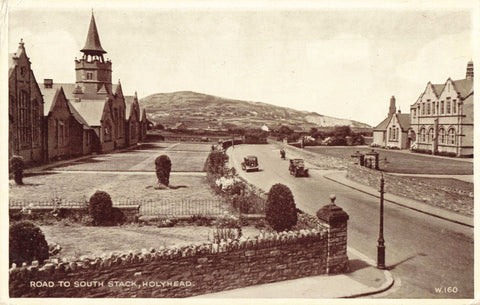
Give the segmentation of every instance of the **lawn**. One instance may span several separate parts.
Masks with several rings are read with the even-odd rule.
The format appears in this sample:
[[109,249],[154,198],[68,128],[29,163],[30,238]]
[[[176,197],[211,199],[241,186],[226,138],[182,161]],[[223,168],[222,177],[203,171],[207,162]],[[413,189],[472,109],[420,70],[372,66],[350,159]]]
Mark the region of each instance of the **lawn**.
[[100,155],[96,155],[75,161],[65,163],[59,166],[49,168],[49,169],[71,171],[148,171],[155,172],[155,167],[154,162],[156,157],[163,154],[169,156],[172,162],[172,172],[199,172],[203,171],[205,161],[211,149],[211,144],[179,143],[148,143],[142,145],[137,149],[123,152]]
[[[464,161],[453,158],[442,158],[415,153],[394,151],[395,150],[374,149],[379,153],[380,163],[380,169],[384,170],[388,172],[414,174],[434,174],[469,175],[473,175],[473,162]],[[364,153],[370,152],[373,149],[365,147],[339,147],[317,146],[315,147],[306,147],[305,150],[320,154],[342,158],[353,160],[350,156],[357,151]],[[387,161],[385,164],[385,157]]]
[[97,173],[93,174],[85,173],[53,173],[31,176],[24,178],[25,185],[19,187],[10,179],[10,199],[16,200],[37,201],[48,201],[55,197],[58,197],[65,201],[72,202],[82,201],[86,198],[88,198],[97,190],[105,191],[111,195],[113,202],[139,201],[162,201],[183,199],[186,200],[212,200],[217,198],[206,181],[206,177],[198,176],[171,175],[170,180],[170,185],[182,187],[177,189],[155,190],[153,187],[157,181],[155,173],[137,174],[113,173]]
[[[110,227],[96,227],[84,226],[77,224],[67,225],[58,224],[50,226],[42,226],[40,227],[48,243],[57,243],[63,248],[59,253],[51,258],[78,258],[83,255],[94,256],[100,256],[111,252],[122,253],[126,253],[137,250],[154,248],[186,245],[193,244],[202,244],[207,242],[212,239],[212,233],[215,228],[202,226],[182,226],[166,228],[159,228],[152,226],[141,226],[134,224]],[[242,234],[245,236],[256,236],[261,232],[252,226],[242,227]]]

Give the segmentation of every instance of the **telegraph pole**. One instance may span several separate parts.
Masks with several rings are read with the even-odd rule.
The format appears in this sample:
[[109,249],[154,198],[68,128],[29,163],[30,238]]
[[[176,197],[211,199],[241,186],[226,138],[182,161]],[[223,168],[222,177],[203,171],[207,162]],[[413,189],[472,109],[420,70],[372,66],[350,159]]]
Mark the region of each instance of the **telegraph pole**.
[[386,269],[385,264],[385,242],[383,234],[384,225],[383,221],[384,213],[384,181],[383,172],[381,173],[380,188],[380,222],[379,235],[377,249],[377,268],[380,269]]

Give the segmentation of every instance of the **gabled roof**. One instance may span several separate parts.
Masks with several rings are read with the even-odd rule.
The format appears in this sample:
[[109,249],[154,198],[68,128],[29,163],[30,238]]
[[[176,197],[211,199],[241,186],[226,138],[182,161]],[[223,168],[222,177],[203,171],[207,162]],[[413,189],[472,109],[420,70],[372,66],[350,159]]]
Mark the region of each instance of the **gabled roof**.
[[48,116],[50,112],[51,110],[52,112],[54,105],[54,100],[55,102],[57,96],[60,91],[61,87],[59,88],[46,88],[42,85],[40,85],[40,89],[43,96],[44,102],[44,116]]
[[102,118],[105,106],[107,105],[104,100],[88,100],[82,99],[82,102],[73,102],[71,103],[78,112],[83,118],[89,126],[100,126],[101,124],[100,122]]
[[401,128],[403,131],[407,131],[409,129],[411,120],[410,114],[406,113],[408,114],[397,113],[397,119],[399,123]]
[[393,115],[391,114],[390,114],[379,124],[372,130],[376,131],[385,131]]
[[463,99],[467,97],[470,93],[473,93],[473,78],[467,78],[469,79],[464,79],[452,81],[454,87],[457,92],[460,93],[461,98]]
[[[61,88],[63,88],[63,90],[67,99],[74,99],[73,92],[75,88],[76,84],[68,83],[53,83],[52,88],[46,90],[57,90]],[[43,95],[44,89],[44,85],[43,83],[39,83],[42,93]]]
[[125,96],[124,99],[125,99],[126,109],[126,119],[128,120],[130,118],[132,106],[133,106],[135,101],[135,97],[133,96]]
[[102,47],[100,41],[94,17],[93,12],[92,13],[91,20],[89,28],[85,45],[81,51],[81,52],[95,54],[102,54],[107,53]]
[[85,120],[75,108],[70,101],[67,100],[67,102],[69,109],[73,116],[77,121],[78,122],[83,125],[83,129],[91,129],[91,128],[87,122]]
[[445,84],[432,84],[432,86],[434,93],[437,97],[439,97],[445,86]]

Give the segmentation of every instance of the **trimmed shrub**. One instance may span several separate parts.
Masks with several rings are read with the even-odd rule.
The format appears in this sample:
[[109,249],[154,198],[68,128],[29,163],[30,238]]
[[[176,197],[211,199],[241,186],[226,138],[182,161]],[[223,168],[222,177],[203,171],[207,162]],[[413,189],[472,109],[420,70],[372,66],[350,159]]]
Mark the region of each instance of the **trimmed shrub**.
[[155,159],[156,175],[157,175],[158,183],[168,186],[169,184],[169,178],[172,164],[170,158],[166,155],[161,155]]
[[268,194],[266,205],[266,220],[274,230],[279,231],[290,230],[297,222],[297,213],[293,195],[290,189],[286,185],[280,184],[274,184],[271,188]]
[[207,158],[205,166],[205,170],[210,174],[214,175],[215,176],[224,176],[227,170],[225,166],[228,160],[228,157],[225,152],[221,151],[213,151],[211,152],[210,152]]
[[15,223],[10,226],[9,235],[9,264],[16,263],[19,267],[25,261],[28,265],[34,260],[38,260],[41,265],[44,260],[49,258],[49,248],[44,235],[39,227],[28,221],[20,221]]
[[111,198],[109,194],[103,191],[97,191],[90,197],[89,204],[89,213],[93,219],[93,225],[104,225],[108,223],[111,219],[112,215],[112,202]]
[[23,171],[25,167],[24,161],[22,157],[20,156],[12,156],[10,160],[10,173],[13,174],[15,183],[18,185],[23,185]]

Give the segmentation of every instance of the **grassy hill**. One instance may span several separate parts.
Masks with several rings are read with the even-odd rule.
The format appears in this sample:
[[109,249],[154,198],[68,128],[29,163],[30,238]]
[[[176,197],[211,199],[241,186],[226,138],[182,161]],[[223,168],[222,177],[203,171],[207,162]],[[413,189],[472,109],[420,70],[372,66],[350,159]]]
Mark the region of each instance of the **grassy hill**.
[[253,102],[229,99],[190,91],[183,91],[170,93],[158,93],[143,98],[139,101],[142,107],[145,107],[149,118],[156,123],[160,123],[169,127],[178,126],[181,122],[183,127],[188,128],[217,129],[225,129],[235,127],[246,127],[259,128],[265,124],[271,129],[283,125],[287,125],[297,130],[308,130],[313,127],[331,127],[343,125],[347,125],[355,129],[371,129],[369,125],[356,121],[325,116],[314,112],[301,111],[259,102]]

